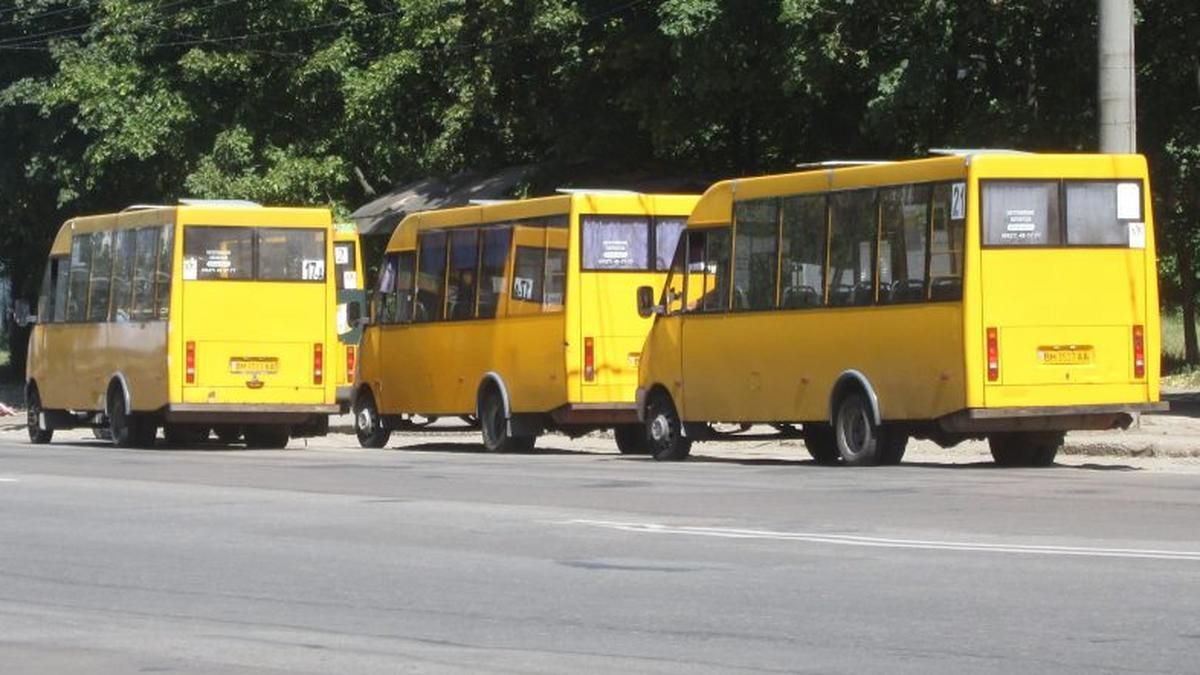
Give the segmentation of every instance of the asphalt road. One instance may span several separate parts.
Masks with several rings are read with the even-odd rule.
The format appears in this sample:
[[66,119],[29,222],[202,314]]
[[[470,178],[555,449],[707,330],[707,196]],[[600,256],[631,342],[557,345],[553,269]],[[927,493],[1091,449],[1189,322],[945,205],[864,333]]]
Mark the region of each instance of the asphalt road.
[[734,672],[881,673],[1193,673],[1200,669],[1200,473],[1154,473],[1113,461],[1036,470],[1000,470],[987,463],[923,463],[859,470],[820,467],[794,458],[767,459],[705,454],[685,464],[661,464],[559,439],[543,440],[533,455],[481,455],[469,437],[447,436],[384,452],[327,447],[278,451],[126,451],[81,441],[34,448],[10,433],[0,438],[0,673],[59,673]]

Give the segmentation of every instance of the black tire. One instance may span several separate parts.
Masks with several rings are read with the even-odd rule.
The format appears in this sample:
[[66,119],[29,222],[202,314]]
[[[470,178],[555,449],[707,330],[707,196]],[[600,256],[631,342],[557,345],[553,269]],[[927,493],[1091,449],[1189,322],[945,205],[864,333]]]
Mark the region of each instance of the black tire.
[[905,454],[909,438],[907,433],[897,427],[885,425],[882,430],[879,460],[879,465],[899,465],[902,461]]
[[105,427],[92,427],[92,432],[94,437],[99,440],[112,441],[112,435],[109,428]]
[[355,399],[354,408],[355,432],[361,447],[375,449],[385,448],[390,439],[391,430],[385,427],[372,394],[365,391]]
[[693,440],[684,436],[682,422],[669,395],[662,391],[653,393],[647,403],[645,429],[651,455],[658,461],[681,461],[688,458]]
[[805,446],[810,455],[818,464],[827,465],[837,465],[841,460],[841,455],[838,448],[832,425],[822,423],[816,423],[810,424],[806,423],[802,427],[801,432]]
[[1003,467],[1045,467],[1053,464],[1058,451],[1065,439],[1065,432],[1007,432],[988,435],[989,448],[996,464]]
[[651,450],[649,440],[646,435],[646,427],[641,424],[625,424],[614,427],[614,435],[617,447],[622,454],[637,455],[643,455],[650,454]]
[[27,394],[27,429],[29,437],[31,443],[40,445],[50,443],[53,437],[54,429],[41,429],[41,418],[44,411],[41,405],[40,396],[36,387],[31,387]]
[[484,394],[479,415],[481,432],[484,447],[487,451],[504,453],[521,452],[527,452],[533,448],[536,438],[532,436],[510,436],[508,432],[508,420],[505,415],[503,401],[499,393],[493,389]]
[[236,424],[223,424],[213,426],[213,432],[220,442],[226,444],[234,444],[239,442],[242,438],[243,434],[243,430],[241,426]]
[[887,438],[892,429],[875,423],[869,401],[863,392],[855,390],[848,393],[840,400],[835,411],[834,430],[838,450],[843,464],[850,466],[869,466],[885,463],[889,458],[889,452],[895,455],[895,446]]
[[261,425],[249,425],[245,427],[244,432],[247,447],[258,449],[282,449],[287,447],[291,431],[287,425],[271,424],[263,424]]
[[209,436],[210,430],[209,426],[194,424],[164,424],[164,436],[168,444],[176,447],[196,445],[205,441]]

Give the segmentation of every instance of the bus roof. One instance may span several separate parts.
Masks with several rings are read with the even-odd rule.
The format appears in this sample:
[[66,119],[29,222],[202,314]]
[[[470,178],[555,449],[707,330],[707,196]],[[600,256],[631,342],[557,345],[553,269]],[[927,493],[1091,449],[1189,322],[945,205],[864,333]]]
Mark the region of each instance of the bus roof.
[[472,205],[413,213],[405,217],[395,229],[388,244],[388,250],[407,249],[415,246],[417,233],[421,230],[461,227],[490,223],[497,223],[581,213],[669,215],[687,217],[700,197],[694,195],[667,195],[619,191],[597,190],[593,191],[577,191],[551,196]]
[[264,207],[256,205],[235,206],[225,202],[220,204],[185,204],[165,206],[151,205],[141,205],[116,213],[81,216],[69,219],[60,228],[51,247],[51,255],[65,255],[69,253],[72,234],[76,232],[89,232],[120,228],[133,228],[154,225],[174,224],[178,222],[218,225],[312,227],[329,227],[331,222],[330,210],[326,208],[296,207]]

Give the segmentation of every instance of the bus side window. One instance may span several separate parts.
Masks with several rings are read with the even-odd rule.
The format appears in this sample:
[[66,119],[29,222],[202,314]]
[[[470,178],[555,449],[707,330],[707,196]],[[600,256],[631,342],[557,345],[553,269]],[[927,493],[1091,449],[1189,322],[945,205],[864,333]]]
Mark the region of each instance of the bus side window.
[[91,234],[77,234],[72,239],[68,298],[66,320],[72,322],[78,322],[86,319],[90,265],[92,251]]
[[730,252],[732,238],[728,229],[708,230],[706,239],[704,265],[704,292],[702,300],[702,312],[723,312],[729,308]]
[[676,239],[675,250],[670,264],[668,277],[665,283],[662,297],[660,301],[668,315],[681,312],[684,306],[684,290],[687,248],[686,238],[679,235]]
[[413,321],[417,323],[435,321],[441,319],[441,310],[444,305],[445,289],[445,277],[447,258],[447,237],[445,232],[426,232],[419,235],[418,242],[419,247],[416,294]]
[[734,310],[762,310],[775,308],[776,300],[776,284],[778,257],[779,208],[777,199],[763,199],[739,202],[735,206],[735,262],[733,274],[734,294]]
[[507,258],[511,247],[512,231],[510,227],[485,228],[482,232],[482,250],[480,261],[478,311],[476,315],[480,318],[493,318],[497,316],[500,298],[507,288],[506,277]]
[[163,225],[158,239],[159,247],[155,280],[155,304],[154,319],[163,320],[168,319],[170,300],[170,291],[173,263],[173,225]]
[[90,271],[89,298],[87,314],[87,321],[107,321],[109,312],[110,285],[113,257],[113,232],[105,231],[92,234],[92,253]]
[[395,312],[394,317],[394,323],[411,323],[413,319],[414,297],[414,273],[416,252],[412,251],[398,253],[394,299]]
[[826,201],[823,195],[786,197],[782,200],[781,257],[781,287],[780,308],[789,309],[821,306],[824,302],[827,221],[826,216]]
[[685,256],[685,266],[687,273],[684,283],[685,301],[685,312],[701,311],[703,307],[703,300],[708,289],[707,285],[708,277],[706,273],[705,250],[707,238],[707,230],[687,232]]
[[46,264],[38,298],[37,310],[37,318],[40,323],[46,323],[51,321],[53,292],[53,284],[56,278],[57,259],[52,257],[48,259]]
[[126,322],[130,320],[130,310],[132,302],[132,280],[134,261],[134,250],[136,231],[124,229],[116,232],[115,239],[115,245],[112,298],[109,321]]
[[665,271],[671,268],[677,250],[679,241],[686,225],[686,218],[678,217],[659,217],[654,219],[654,240],[655,250],[654,257],[654,271]]
[[66,321],[67,303],[67,296],[69,285],[69,276],[70,268],[66,257],[53,258],[55,265],[55,278],[52,282],[52,322],[59,323]]
[[935,301],[953,301],[962,299],[963,252],[965,229],[965,212],[962,218],[951,218],[952,184],[946,183],[934,186],[931,207],[931,226],[929,272],[929,298]]
[[474,319],[477,293],[477,269],[479,256],[478,229],[460,229],[450,232],[450,264],[448,286],[446,296],[446,318],[453,320]]
[[131,317],[133,321],[147,321],[154,317],[154,279],[158,250],[159,227],[146,227],[135,230],[135,245],[133,275],[133,295]]
[[925,299],[925,279],[929,192],[929,185],[907,185],[880,190],[879,303],[884,304],[919,302]]
[[830,271],[829,306],[861,306],[875,304],[875,284],[877,223],[876,190],[870,189],[830,194]]

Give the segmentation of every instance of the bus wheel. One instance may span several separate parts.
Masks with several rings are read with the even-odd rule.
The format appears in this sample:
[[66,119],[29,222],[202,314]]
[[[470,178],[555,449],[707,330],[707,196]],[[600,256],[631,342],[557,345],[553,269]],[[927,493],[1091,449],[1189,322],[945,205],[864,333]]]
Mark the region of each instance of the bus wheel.
[[526,452],[532,449],[536,438],[531,436],[510,436],[508,432],[508,421],[505,416],[503,402],[499,394],[493,390],[485,394],[480,413],[480,424],[484,446],[490,452]]
[[1065,440],[1065,432],[1007,432],[988,435],[989,448],[996,464],[1005,467],[1043,467],[1052,465],[1059,449]]
[[168,444],[175,446],[186,446],[198,444],[207,440],[210,431],[209,427],[195,424],[166,424],[163,429],[165,438]]
[[880,440],[879,461],[880,465],[899,465],[902,461],[909,440],[908,435],[899,429],[892,427],[884,427],[884,432]]
[[250,425],[245,428],[244,435],[248,447],[259,449],[285,449],[289,440],[290,431],[288,425]]
[[213,432],[219,441],[226,444],[232,444],[236,443],[242,439],[243,432],[240,425],[232,424],[223,424],[213,426]]
[[628,454],[641,455],[650,454],[651,450],[649,440],[646,435],[646,427],[640,424],[625,424],[614,427],[614,435],[617,447],[622,454]]
[[670,396],[660,391],[655,393],[647,403],[646,426],[646,433],[651,453],[657,461],[680,461],[686,459],[689,454],[692,443],[691,439],[684,437],[682,431],[682,423]]
[[392,432],[384,426],[372,394],[365,390],[360,396],[356,397],[354,405],[355,432],[361,447],[377,449],[386,447]]
[[852,391],[842,398],[837,408],[834,421],[834,429],[837,447],[843,463],[850,466],[868,466],[878,464],[884,461],[885,449],[888,429],[874,423],[869,405],[865,396],[860,391]]
[[27,399],[27,429],[30,441],[34,444],[47,444],[52,441],[54,430],[41,428],[41,419],[43,411],[39,393],[35,387],[30,388]]
[[822,423],[807,423],[802,426],[801,432],[805,446],[810,455],[819,465],[833,465],[838,463],[841,458],[834,432],[832,426]]
[[153,446],[157,428],[151,420],[140,415],[132,414],[127,410],[124,398],[119,391],[114,391],[109,398],[109,407],[108,413],[109,425],[106,434],[116,448],[144,448]]

